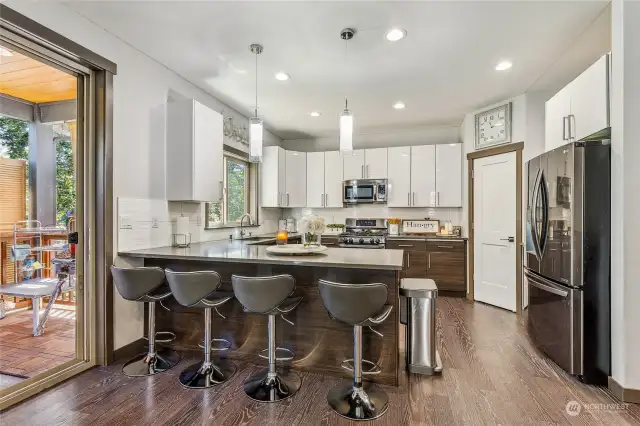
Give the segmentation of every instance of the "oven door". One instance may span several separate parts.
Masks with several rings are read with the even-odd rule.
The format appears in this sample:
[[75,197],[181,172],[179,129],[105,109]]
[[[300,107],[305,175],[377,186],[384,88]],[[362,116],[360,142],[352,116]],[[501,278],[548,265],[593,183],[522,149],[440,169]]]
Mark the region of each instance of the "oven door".
[[582,375],[582,290],[571,288],[549,280],[525,268],[525,274],[529,288],[529,302],[527,318],[527,331],[536,346],[566,371],[574,375]]
[[345,181],[343,185],[343,203],[374,203],[376,199],[376,184],[356,181]]

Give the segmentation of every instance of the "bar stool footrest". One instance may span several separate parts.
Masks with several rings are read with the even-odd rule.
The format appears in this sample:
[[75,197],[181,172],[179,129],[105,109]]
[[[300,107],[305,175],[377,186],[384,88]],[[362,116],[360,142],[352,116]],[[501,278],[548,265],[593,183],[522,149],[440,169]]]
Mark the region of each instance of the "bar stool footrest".
[[[292,361],[295,356],[295,354],[290,350],[286,348],[277,347],[276,350],[276,361]],[[268,348],[263,350],[262,350],[259,355],[260,357],[264,359],[268,359]],[[279,357],[277,356],[278,352],[279,351],[284,352],[289,355]],[[262,354],[267,353],[267,356]]]
[[[382,370],[379,365],[371,361],[363,359],[362,361],[363,367],[362,375],[375,375],[380,374]],[[354,370],[353,363],[353,359],[346,359],[341,363],[341,367],[346,370],[351,372]],[[369,369],[365,370],[364,367],[365,365],[369,366]]]
[[[155,333],[156,339],[155,338],[155,343],[169,343],[175,340],[177,338],[176,337],[175,333],[168,331],[160,331]],[[148,337],[144,336],[143,335],[143,339],[148,341]],[[162,336],[168,336],[163,338],[162,337]]]
[[[215,338],[210,340],[212,345],[211,351],[218,351],[216,352],[226,351],[230,349],[232,345],[230,341],[226,339]],[[199,342],[198,346],[203,349],[204,349],[204,340],[203,340]],[[219,344],[221,345],[217,347],[213,347],[214,342]]]

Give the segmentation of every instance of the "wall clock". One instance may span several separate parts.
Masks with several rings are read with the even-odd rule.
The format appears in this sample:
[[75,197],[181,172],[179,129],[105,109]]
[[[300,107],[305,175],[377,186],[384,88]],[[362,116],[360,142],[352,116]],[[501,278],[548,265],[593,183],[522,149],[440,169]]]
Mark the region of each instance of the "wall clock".
[[475,115],[475,149],[481,149],[511,142],[511,102],[505,104],[484,112],[479,113]]

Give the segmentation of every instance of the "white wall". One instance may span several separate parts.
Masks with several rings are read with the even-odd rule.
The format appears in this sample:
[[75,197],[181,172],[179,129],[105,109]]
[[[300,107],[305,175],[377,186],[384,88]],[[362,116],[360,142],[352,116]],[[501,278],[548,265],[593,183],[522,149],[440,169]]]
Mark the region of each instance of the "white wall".
[[640,2],[612,0],[612,56],[611,111],[612,144],[611,149],[612,188],[611,201],[611,227],[612,251],[611,256],[612,378],[625,388],[640,389],[640,334],[637,329],[640,322],[640,287],[639,283],[640,269],[638,258],[640,251],[640,224],[637,219],[640,214],[640,200],[637,195],[640,191],[640,119],[640,32]]
[[[20,0],[6,0],[5,5],[74,41],[117,64],[119,73],[114,77],[113,138],[114,143],[113,152],[114,173],[113,190],[114,198],[123,197],[145,199],[164,199],[165,162],[164,145],[164,105],[169,100],[183,97],[193,98],[215,110],[224,112],[224,116],[232,116],[236,124],[247,123],[247,119],[179,76],[63,5],[49,2],[28,2]],[[114,301],[114,347],[118,348],[141,337],[143,332],[142,304],[125,301],[115,294]],[[281,140],[267,132],[265,138],[268,144],[279,144]],[[116,206],[114,201],[114,218],[117,218]],[[225,143],[236,144],[226,139]]]
[[[406,146],[449,143],[455,143],[460,141],[459,126],[430,126],[428,127],[418,127],[402,129],[396,129],[372,133],[364,133],[354,135],[354,149],[391,147],[396,146]],[[300,151],[326,151],[339,149],[339,139],[337,134],[334,136],[306,139],[284,140],[281,145],[286,149]],[[336,127],[338,124],[338,120],[336,120]]]

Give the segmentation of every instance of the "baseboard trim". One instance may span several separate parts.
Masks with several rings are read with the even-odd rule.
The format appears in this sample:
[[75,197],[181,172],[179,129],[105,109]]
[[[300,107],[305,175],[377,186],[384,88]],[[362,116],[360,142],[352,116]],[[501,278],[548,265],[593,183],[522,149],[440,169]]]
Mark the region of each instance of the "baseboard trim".
[[140,338],[132,342],[115,350],[114,349],[113,360],[115,362],[131,358],[136,355],[143,352],[147,343],[146,339]]
[[613,394],[616,398],[623,402],[635,403],[640,404],[640,389],[625,388],[619,384],[616,380],[611,377],[608,377],[608,388]]

